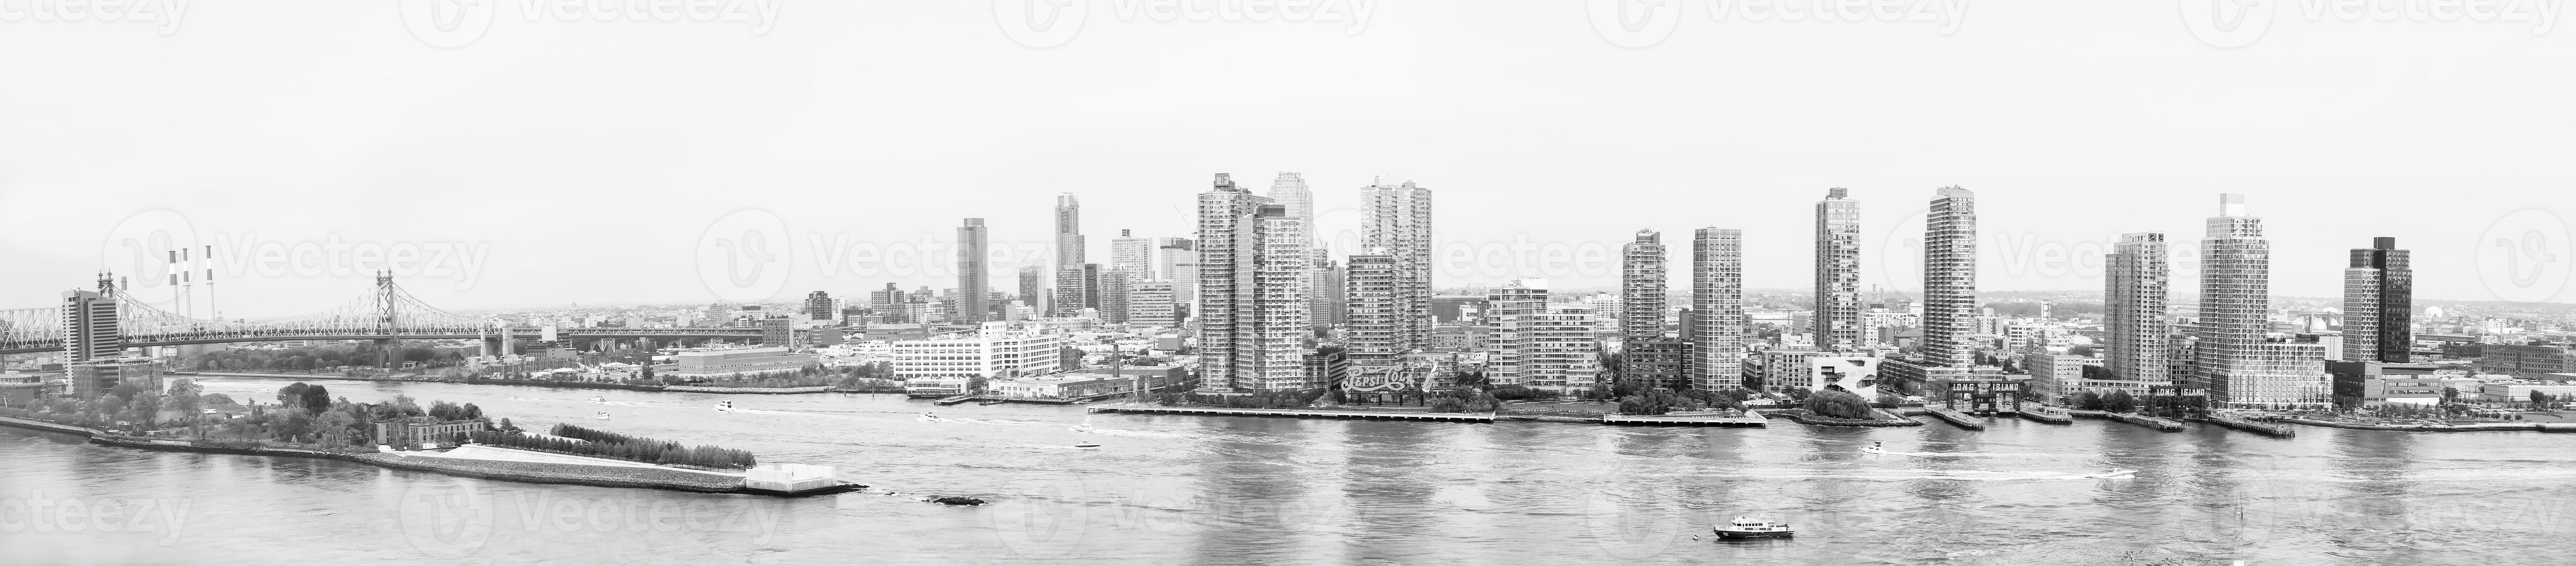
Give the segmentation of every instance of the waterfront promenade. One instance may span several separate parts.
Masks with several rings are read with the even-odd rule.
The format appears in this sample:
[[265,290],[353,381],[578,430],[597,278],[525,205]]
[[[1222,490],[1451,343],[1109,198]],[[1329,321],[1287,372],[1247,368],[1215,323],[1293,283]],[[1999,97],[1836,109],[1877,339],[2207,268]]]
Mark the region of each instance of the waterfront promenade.
[[1089,412],[1108,413],[1182,414],[1189,415],[1263,417],[1400,420],[1450,422],[1489,423],[1496,421],[1496,413],[1434,413],[1417,411],[1381,410],[1303,409],[1259,409],[1212,407],[1143,405],[1130,403],[1089,406]]

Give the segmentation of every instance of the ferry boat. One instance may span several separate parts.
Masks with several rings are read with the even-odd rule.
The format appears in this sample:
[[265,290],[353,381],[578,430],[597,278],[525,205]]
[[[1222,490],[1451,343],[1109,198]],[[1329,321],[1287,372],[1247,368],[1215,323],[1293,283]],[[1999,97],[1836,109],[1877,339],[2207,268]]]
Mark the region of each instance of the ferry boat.
[[1721,539],[1785,538],[1793,537],[1793,531],[1788,524],[1737,516],[1730,524],[1714,527],[1713,531]]
[[592,418],[599,420],[608,420],[611,418],[608,412],[597,412]]

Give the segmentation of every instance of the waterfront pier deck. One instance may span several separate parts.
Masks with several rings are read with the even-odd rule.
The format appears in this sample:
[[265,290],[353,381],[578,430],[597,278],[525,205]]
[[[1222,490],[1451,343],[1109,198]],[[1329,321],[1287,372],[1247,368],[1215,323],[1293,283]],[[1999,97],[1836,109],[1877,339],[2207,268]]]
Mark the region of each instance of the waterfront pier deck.
[[975,400],[977,397],[970,395],[958,395],[935,400],[934,403],[941,406],[950,406],[964,403]]
[[1984,430],[1986,426],[1984,420],[1946,407],[1939,407],[1928,406],[1922,407],[1923,413],[1934,417],[1940,420],[1967,430]]
[[2166,432],[2177,432],[2183,430],[2184,426],[2180,421],[2132,413],[2113,413],[2105,411],[2083,410],[2068,410],[2068,413],[2076,417],[2116,420],[2147,427]]
[[1448,413],[1298,409],[1251,409],[1239,408],[1114,404],[1089,406],[1088,412],[1204,415],[1209,416],[1238,416],[1394,420],[1484,423],[1492,423],[1496,418],[1495,413]]
[[2024,407],[2018,410],[2018,414],[2025,419],[2051,424],[2072,424],[2074,418],[2066,413]]
[[1767,427],[1766,420],[1760,417],[1747,415],[1741,416],[1730,416],[1712,413],[1695,414],[1635,415],[1607,414],[1601,418],[1601,424],[1610,425],[1669,426],[1761,427]]
[[2232,428],[2278,437],[2286,438],[2295,436],[2295,431],[2292,427],[2282,424],[2259,422],[2239,417],[2224,415],[2208,415],[2204,420]]

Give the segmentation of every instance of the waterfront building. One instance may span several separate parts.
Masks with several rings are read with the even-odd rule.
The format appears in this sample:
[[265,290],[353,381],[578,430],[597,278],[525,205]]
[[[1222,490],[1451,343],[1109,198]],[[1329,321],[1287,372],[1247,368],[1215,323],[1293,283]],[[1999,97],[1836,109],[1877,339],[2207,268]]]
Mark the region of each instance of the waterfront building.
[[1398,336],[1399,329],[1397,295],[1398,271],[1395,258],[1382,252],[1350,256],[1346,265],[1346,339],[1354,359],[1362,364],[1373,365],[1393,362],[1403,347]]
[[1433,244],[1433,192],[1412,181],[1379,176],[1374,184],[1361,190],[1363,215],[1361,248],[1376,254],[1390,255],[1394,261],[1395,352],[1403,352],[1427,348],[1433,317],[1431,313]]
[[993,394],[1006,398],[1041,399],[1090,399],[1134,394],[1136,380],[1089,373],[1068,373],[1045,376],[1028,376],[991,380],[987,387]]
[[369,436],[373,443],[386,446],[419,447],[433,443],[445,446],[455,446],[458,435],[470,434],[489,430],[481,420],[461,420],[431,423],[387,421],[373,423]]
[[1620,359],[1619,378],[1644,386],[1672,389],[1687,388],[1690,384],[1689,363],[1692,350],[1689,342],[1671,338],[1625,339]]
[[2167,326],[2170,268],[2164,233],[2131,233],[2123,236],[2106,258],[2105,309],[2104,326],[2107,346],[2104,367],[2108,377],[2098,387],[2128,391],[2134,395],[2144,395],[2148,386],[2173,383],[2170,360],[2184,360],[2187,366],[2190,358],[2172,358],[2171,331]]
[[62,332],[65,360],[75,362],[119,357],[124,352],[118,305],[112,280],[101,273],[97,291],[75,290],[64,292],[61,312],[64,318]]
[[112,358],[80,361],[64,366],[65,376],[69,379],[73,396],[85,400],[94,400],[104,396],[120,384],[133,383],[145,390],[158,392],[162,390],[162,379],[164,368],[157,360],[138,358]]
[[2224,405],[2290,404],[2318,405],[2330,402],[2330,387],[2322,363],[2328,358],[2323,345],[2312,341],[2277,340],[2270,337],[2269,241],[2264,236],[2261,219],[2247,214],[2243,195],[2227,194],[2221,196],[2220,216],[2209,218],[2200,248],[2201,277],[2196,350],[2199,381],[2213,403]]
[[1541,317],[1548,312],[1548,291],[1544,280],[1522,279],[1488,290],[1488,311],[1485,319],[1492,330],[1487,342],[1487,377],[1495,384],[1528,384],[1523,381],[1536,375],[1534,353]]
[[1302,341],[1311,335],[1306,294],[1311,263],[1310,247],[1303,244],[1305,227],[1282,206],[1236,186],[1227,174],[1219,173],[1212,189],[1198,195],[1198,306],[1191,314],[1198,322],[1202,377],[1207,384],[1245,390],[1294,389],[1304,382]]
[[1977,254],[1977,220],[1974,194],[1964,188],[1953,186],[1939,189],[1927,216],[1924,244],[1923,287],[1924,296],[1922,320],[1924,361],[1934,365],[1960,367],[1975,365],[1975,350],[1968,337],[1975,333]]
[[1799,350],[1765,350],[1754,353],[1747,362],[1748,373],[1762,389],[1770,391],[1784,391],[1790,389],[1801,389],[1814,390],[1818,386],[1813,381],[1813,360],[1833,355],[1826,352]]
[[2394,237],[2374,238],[2373,248],[2351,249],[2349,267],[2345,273],[2342,321],[2342,359],[2349,361],[2373,361],[2404,363],[2411,360],[2412,334],[2412,275],[2408,250],[2397,249]]
[[991,311],[988,234],[982,218],[966,218],[957,230],[958,247],[956,254],[958,300],[956,317],[951,321],[962,324],[978,324],[988,319]]
[[818,355],[797,353],[786,347],[759,347],[710,350],[683,351],[672,356],[672,366],[667,373],[686,380],[727,378],[772,373],[791,373],[819,363]]
[[1529,386],[1572,394],[1594,387],[1600,373],[1599,356],[1601,346],[1595,308],[1589,305],[1571,304],[1550,304],[1527,329],[1529,346],[1520,381]]
[[923,377],[978,377],[995,378],[1054,374],[1064,365],[1062,352],[1066,345],[1065,337],[1054,333],[1014,328],[1003,322],[986,322],[972,335],[953,334],[918,340],[895,341],[892,347],[892,366],[896,377],[900,379]]
[[2538,393],[2550,399],[2576,398],[2576,384],[2561,382],[2550,382],[2531,380],[2505,380],[2501,381],[2487,381],[2475,392],[2463,391],[2462,395],[2464,399],[2474,392],[2477,400],[2492,403],[2528,403],[2532,393]]
[[1865,400],[1873,402],[1877,400],[1878,376],[1882,360],[1872,357],[1835,354],[1810,358],[1807,362],[1809,390],[1814,391],[1839,390],[1855,393]]
[[2084,369],[2094,361],[2085,356],[2039,352],[2031,352],[2023,356],[2024,367],[2031,379],[2023,394],[2034,400],[2041,401],[2069,402],[2082,390]]
[[1740,387],[1742,377],[1742,361],[1745,355],[1744,332],[1742,235],[1738,229],[1702,228],[1694,232],[1692,308],[1685,317],[1686,340],[1692,343],[1690,366],[1693,388],[1711,392]]
[[1667,299],[1668,283],[1666,250],[1657,231],[1646,229],[1637,232],[1633,241],[1622,247],[1622,283],[1618,311],[1621,335],[1627,341],[1652,340],[1664,334],[1664,314],[1668,307]]
[[2325,364],[2332,379],[2333,394],[2339,404],[2363,407],[2374,407],[2390,403],[2430,406],[2438,405],[2443,397],[2444,389],[2451,386],[2436,364],[2394,363],[2371,361],[2332,361]]
[[1830,188],[1827,197],[1816,203],[1814,281],[1815,328],[1819,349],[1837,352],[1855,351],[1862,348],[1860,318],[1862,300],[1859,289],[1859,241],[1860,226],[1858,201],[1848,198],[1848,188]]

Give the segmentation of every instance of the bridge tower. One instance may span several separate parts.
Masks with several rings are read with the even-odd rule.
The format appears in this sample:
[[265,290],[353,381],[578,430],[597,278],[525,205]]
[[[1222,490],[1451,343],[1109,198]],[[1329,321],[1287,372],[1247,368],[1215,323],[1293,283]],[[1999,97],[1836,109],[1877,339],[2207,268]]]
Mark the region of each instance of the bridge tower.
[[375,303],[378,310],[375,314],[378,333],[381,337],[375,341],[380,353],[379,360],[381,368],[389,372],[398,367],[400,360],[398,328],[398,318],[399,290],[395,287],[390,270],[376,273]]

